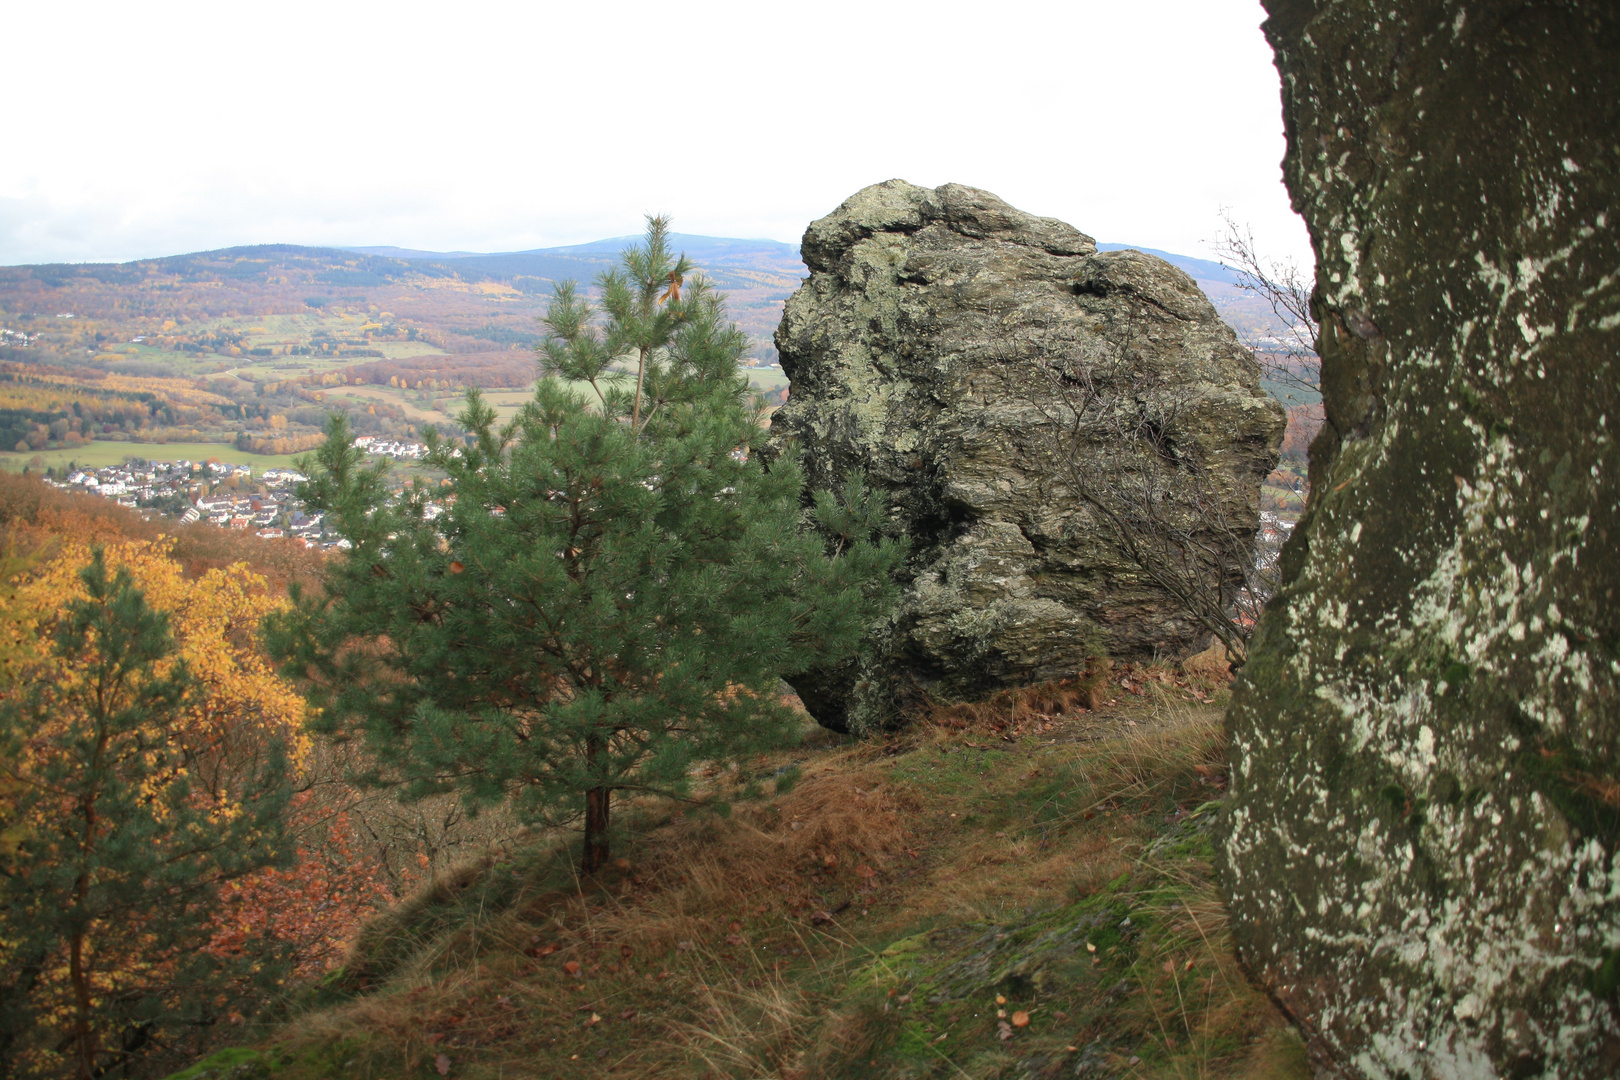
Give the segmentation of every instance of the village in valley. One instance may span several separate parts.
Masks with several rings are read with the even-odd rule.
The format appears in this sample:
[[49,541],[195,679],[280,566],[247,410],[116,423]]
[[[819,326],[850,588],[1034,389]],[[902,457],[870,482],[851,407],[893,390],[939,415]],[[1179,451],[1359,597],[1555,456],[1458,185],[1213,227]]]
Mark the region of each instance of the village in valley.
[[[60,477],[47,474],[44,482],[56,488],[102,496],[149,517],[169,517],[183,524],[203,522],[222,528],[247,530],[264,539],[292,538],[311,548],[344,549],[351,544],[327,529],[323,513],[308,511],[296,494],[297,486],[308,479],[295,468],[271,467],[255,475],[252,466],[211,459],[164,461],[129,458],[123,464],[98,468],[68,468]],[[400,462],[420,461],[428,449],[423,443],[359,436],[354,444],[368,455]]]

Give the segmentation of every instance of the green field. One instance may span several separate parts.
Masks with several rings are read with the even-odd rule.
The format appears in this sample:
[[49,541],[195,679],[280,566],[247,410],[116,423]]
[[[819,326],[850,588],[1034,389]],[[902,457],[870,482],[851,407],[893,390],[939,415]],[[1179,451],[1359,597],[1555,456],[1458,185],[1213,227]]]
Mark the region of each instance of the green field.
[[77,448],[41,451],[37,453],[0,453],[0,470],[19,472],[36,457],[42,458],[46,465],[60,469],[74,461],[81,467],[98,468],[120,464],[128,457],[139,457],[156,461],[203,460],[216,456],[222,462],[251,465],[255,473],[271,468],[292,466],[296,455],[275,455],[253,454],[223,443],[153,443],[114,441],[96,441]]
[[778,368],[773,369],[757,368],[744,368],[742,373],[747,375],[754,386],[766,390],[775,390],[787,385],[789,381],[788,377]]

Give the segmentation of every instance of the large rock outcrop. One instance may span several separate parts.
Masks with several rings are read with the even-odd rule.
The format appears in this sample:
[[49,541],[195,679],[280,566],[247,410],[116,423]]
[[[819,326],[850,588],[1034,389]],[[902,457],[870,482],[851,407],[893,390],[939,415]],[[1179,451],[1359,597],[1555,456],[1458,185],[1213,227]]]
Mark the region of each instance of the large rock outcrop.
[[1620,1074],[1620,606],[1620,459],[1614,440],[1620,418],[1620,9],[1610,2],[1267,0],[1289,136],[1284,176],[1315,245],[1327,427],[1313,446],[1311,505],[1284,553],[1285,586],[1266,614],[1230,716],[1234,783],[1223,873],[1238,942],[1249,967],[1302,1025],[1321,1076],[1383,1078],[1610,1077]]
[[[788,302],[776,339],[792,395],[773,420],[772,446],[799,445],[812,488],[836,488],[858,468],[890,503],[890,528],[913,543],[901,604],[889,622],[872,633],[861,656],[833,670],[804,673],[790,680],[818,721],[841,730],[881,729],[918,696],[968,700],[994,689],[1072,673],[1103,648],[1115,654],[1177,654],[1208,634],[1133,564],[1052,472],[1053,416],[1039,381],[1064,364],[1111,373],[1108,392],[1174,413],[1177,443],[1223,478],[1220,512],[1252,533],[1257,519],[1259,481],[1273,465],[1284,419],[1281,408],[1259,390],[1257,365],[1189,277],[1161,260],[1135,251],[1097,253],[1093,240],[1060,221],[1019,212],[987,192],[954,184],[931,190],[896,180],[866,188],[808,228],[801,248],[812,275]],[[1093,439],[1084,452],[1103,462],[1116,450]]]

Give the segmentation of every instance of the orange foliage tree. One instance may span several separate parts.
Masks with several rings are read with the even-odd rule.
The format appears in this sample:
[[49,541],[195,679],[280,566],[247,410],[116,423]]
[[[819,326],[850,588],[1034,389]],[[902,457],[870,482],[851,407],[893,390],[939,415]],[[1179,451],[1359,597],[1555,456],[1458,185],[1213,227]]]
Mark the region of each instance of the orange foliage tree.
[[260,919],[243,931],[244,908],[227,919],[221,913],[245,881],[255,881],[261,910],[279,909],[276,891],[298,895],[281,869],[295,864],[296,845],[286,837],[291,775],[307,752],[303,700],[265,661],[256,636],[261,620],[281,605],[242,564],[187,577],[172,555],[172,539],[96,547],[70,540],[7,590],[0,625],[0,838],[0,1056],[17,1076],[90,1076],[205,1038],[208,1027],[239,1013],[284,976],[311,933]]
[[[256,762],[284,754],[293,791],[275,824],[281,835],[274,864],[201,875],[183,893],[187,951],[182,957],[130,920],[92,919],[85,938],[85,981],[95,1009],[128,1008],[141,981],[169,979],[171,994],[146,1000],[134,1022],[101,1026],[102,1066],[124,1054],[129,1075],[161,1073],[219,1039],[241,1039],[239,1024],[295,982],[315,977],[339,961],[362,920],[431,873],[489,841],[497,822],[488,814],[474,823],[433,819],[425,806],[402,807],[384,793],[357,790],[346,777],[369,766],[350,749],[306,740],[306,706],[265,661],[257,632],[264,616],[285,606],[283,587],[295,579],[311,587],[322,571],[321,558],[294,546],[201,526],[182,527],[172,536],[107,500],[63,493],[14,475],[0,474],[0,710],[10,710],[16,737],[0,745],[0,1078],[71,1074],[72,973],[63,939],[18,934],[14,922],[59,900],[46,881],[68,866],[63,843],[46,847],[38,823],[71,821],[23,783],[53,750],[39,738],[68,718],[59,701],[82,675],[82,660],[52,654],[51,644],[69,606],[87,597],[81,574],[99,545],[110,574],[126,571],[148,607],[166,618],[174,649],[156,668],[185,667],[189,692],[165,726],[165,755],[185,757],[185,781],[205,804],[234,814]],[[191,1013],[164,1012],[183,995]],[[175,798],[181,789],[160,782],[154,790]]]

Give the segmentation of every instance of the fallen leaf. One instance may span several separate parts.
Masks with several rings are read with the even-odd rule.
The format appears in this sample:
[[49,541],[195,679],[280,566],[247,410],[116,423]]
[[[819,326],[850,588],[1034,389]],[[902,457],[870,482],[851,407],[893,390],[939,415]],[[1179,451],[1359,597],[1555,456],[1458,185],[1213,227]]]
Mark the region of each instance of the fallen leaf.
[[1097,949],[1094,943],[1088,941],[1085,946],[1089,954],[1090,953],[1095,953]]
[[688,940],[689,941],[682,941],[677,943],[677,950],[684,952],[691,951],[695,948],[694,943]]
[[633,1007],[625,1010],[619,1015],[622,1020],[629,1020],[634,1019],[637,1015],[637,1010]]
[[812,924],[819,925],[831,925],[834,921],[834,917],[829,911],[818,911],[812,914],[811,919]]
[[435,1059],[435,1068],[440,1076],[448,1076],[452,1065],[452,1059],[447,1055],[443,1053],[439,1053]]
[[839,861],[837,855],[829,853],[823,859],[824,866],[828,868],[835,868]]
[[621,956],[625,959],[629,959],[634,956],[634,951],[632,947],[628,945],[622,945],[620,951]]
[[600,1015],[594,1012],[592,1012],[586,1026],[594,1025],[600,1023],[602,1019]]
[[742,924],[734,921],[730,923],[728,929],[733,932],[739,932],[742,928]]
[[1004,1041],[1011,1039],[1014,1033],[1010,1025],[1004,1019],[997,1022],[999,1038]]
[[1030,1022],[1030,1014],[1026,1011],[1021,1010],[1013,1013],[1011,1020],[1014,1027],[1026,1027]]
[[728,935],[726,939],[727,943],[734,946],[741,946],[744,941],[743,937],[740,934],[734,933]]
[[570,960],[564,963],[563,968],[566,973],[570,975],[578,975],[581,969],[581,965],[579,961],[575,960]]
[[1174,976],[1176,966],[1174,960],[1173,959],[1165,961],[1161,968],[1167,975]]
[[856,873],[860,876],[868,880],[876,876],[877,872],[873,868],[866,864],[862,864],[856,868]]

